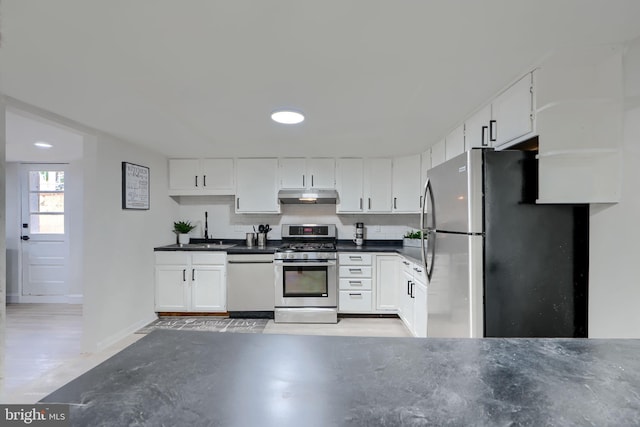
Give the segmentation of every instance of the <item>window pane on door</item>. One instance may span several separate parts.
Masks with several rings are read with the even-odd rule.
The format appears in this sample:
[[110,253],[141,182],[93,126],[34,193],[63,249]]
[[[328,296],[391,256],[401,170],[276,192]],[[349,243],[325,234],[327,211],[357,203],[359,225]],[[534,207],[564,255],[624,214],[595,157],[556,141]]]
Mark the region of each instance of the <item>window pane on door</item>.
[[42,191],[64,191],[64,171],[29,171],[29,190],[37,192]]
[[30,214],[30,232],[33,234],[64,234],[64,215],[56,214]]
[[41,192],[37,193],[31,193],[29,196],[30,212],[33,213],[43,212],[58,213],[64,213],[64,193],[48,193]]

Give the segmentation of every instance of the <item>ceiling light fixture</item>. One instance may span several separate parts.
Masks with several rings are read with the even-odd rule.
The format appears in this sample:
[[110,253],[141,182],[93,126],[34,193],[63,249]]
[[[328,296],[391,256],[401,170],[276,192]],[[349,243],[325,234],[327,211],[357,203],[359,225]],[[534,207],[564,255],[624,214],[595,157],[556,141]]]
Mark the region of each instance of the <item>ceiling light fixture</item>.
[[33,145],[39,148],[46,149],[52,148],[52,144],[46,142],[40,141],[36,142]]
[[299,112],[295,111],[287,110],[282,110],[280,111],[276,111],[271,114],[271,118],[276,122],[284,124],[297,124],[302,122],[305,118],[303,114]]

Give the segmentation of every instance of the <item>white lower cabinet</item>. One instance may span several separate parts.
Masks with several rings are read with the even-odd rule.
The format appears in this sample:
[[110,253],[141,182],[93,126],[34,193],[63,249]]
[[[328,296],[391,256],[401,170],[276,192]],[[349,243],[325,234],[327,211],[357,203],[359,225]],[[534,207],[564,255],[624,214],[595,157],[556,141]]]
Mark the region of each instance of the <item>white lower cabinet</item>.
[[375,289],[376,293],[375,304],[375,309],[379,312],[390,312],[397,313],[398,309],[398,295],[396,283],[398,275],[398,255],[376,255],[375,282]]
[[226,312],[226,252],[196,252],[176,251],[174,252],[155,252],[155,312]]
[[374,255],[366,253],[338,253],[339,277],[338,311],[341,313],[371,313],[373,306],[372,287],[373,265],[372,260]]
[[412,334],[417,337],[427,337],[427,295],[426,276],[423,267],[400,257],[398,288],[399,302],[399,316]]

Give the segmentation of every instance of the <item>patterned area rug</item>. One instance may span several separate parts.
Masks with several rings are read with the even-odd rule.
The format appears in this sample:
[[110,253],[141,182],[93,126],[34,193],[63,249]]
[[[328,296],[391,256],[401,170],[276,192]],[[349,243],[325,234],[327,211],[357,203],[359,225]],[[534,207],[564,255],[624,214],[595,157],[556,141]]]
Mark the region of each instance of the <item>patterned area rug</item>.
[[157,329],[186,330],[206,331],[217,332],[252,333],[262,333],[269,319],[236,319],[208,317],[195,317],[179,316],[177,317],[161,317],[136,332],[140,334],[145,334]]

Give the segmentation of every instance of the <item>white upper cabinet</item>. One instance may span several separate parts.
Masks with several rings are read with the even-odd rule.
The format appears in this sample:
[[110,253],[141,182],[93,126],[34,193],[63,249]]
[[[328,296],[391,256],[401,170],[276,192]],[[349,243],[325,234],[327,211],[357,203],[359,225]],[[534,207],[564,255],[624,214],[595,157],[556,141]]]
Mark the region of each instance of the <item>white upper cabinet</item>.
[[336,207],[336,213],[360,213],[369,212],[386,213],[391,212],[391,199],[392,163],[391,159],[383,158],[362,159],[358,158],[337,159],[336,182],[336,188],[338,192],[339,202]]
[[387,213],[392,211],[392,160],[388,158],[371,158],[365,160],[365,195],[364,206],[366,212],[375,213]]
[[455,129],[446,137],[445,142],[445,159],[448,160],[457,156],[465,152],[465,131],[464,124],[459,126]]
[[204,159],[169,159],[169,195],[233,195],[235,190],[234,171],[234,160],[230,158],[206,158]]
[[279,161],[280,183],[280,188],[311,188],[326,189],[335,187],[335,159],[331,158],[281,158]]
[[443,139],[431,147],[431,167],[434,167],[440,164],[445,162],[446,159],[445,154],[445,140]]
[[336,212],[340,213],[359,212],[363,212],[364,194],[364,160],[360,158],[338,158],[336,164],[336,187],[338,194],[338,202],[336,208]]
[[236,196],[235,213],[280,213],[280,206],[277,199],[278,187],[278,159],[274,158],[238,158],[236,164]]
[[393,177],[392,182],[393,208],[393,212],[406,213],[416,213],[420,211],[420,202],[422,194],[421,175],[421,158],[419,154],[418,155],[396,158],[393,159]]
[[494,99],[492,103],[492,117],[489,128],[489,138],[493,145],[497,149],[505,149],[534,135],[535,130],[534,121],[534,90],[533,73],[529,73]]
[[491,118],[491,104],[488,104],[465,121],[465,150],[467,151],[473,148],[487,148],[492,146],[489,136],[489,126]]

